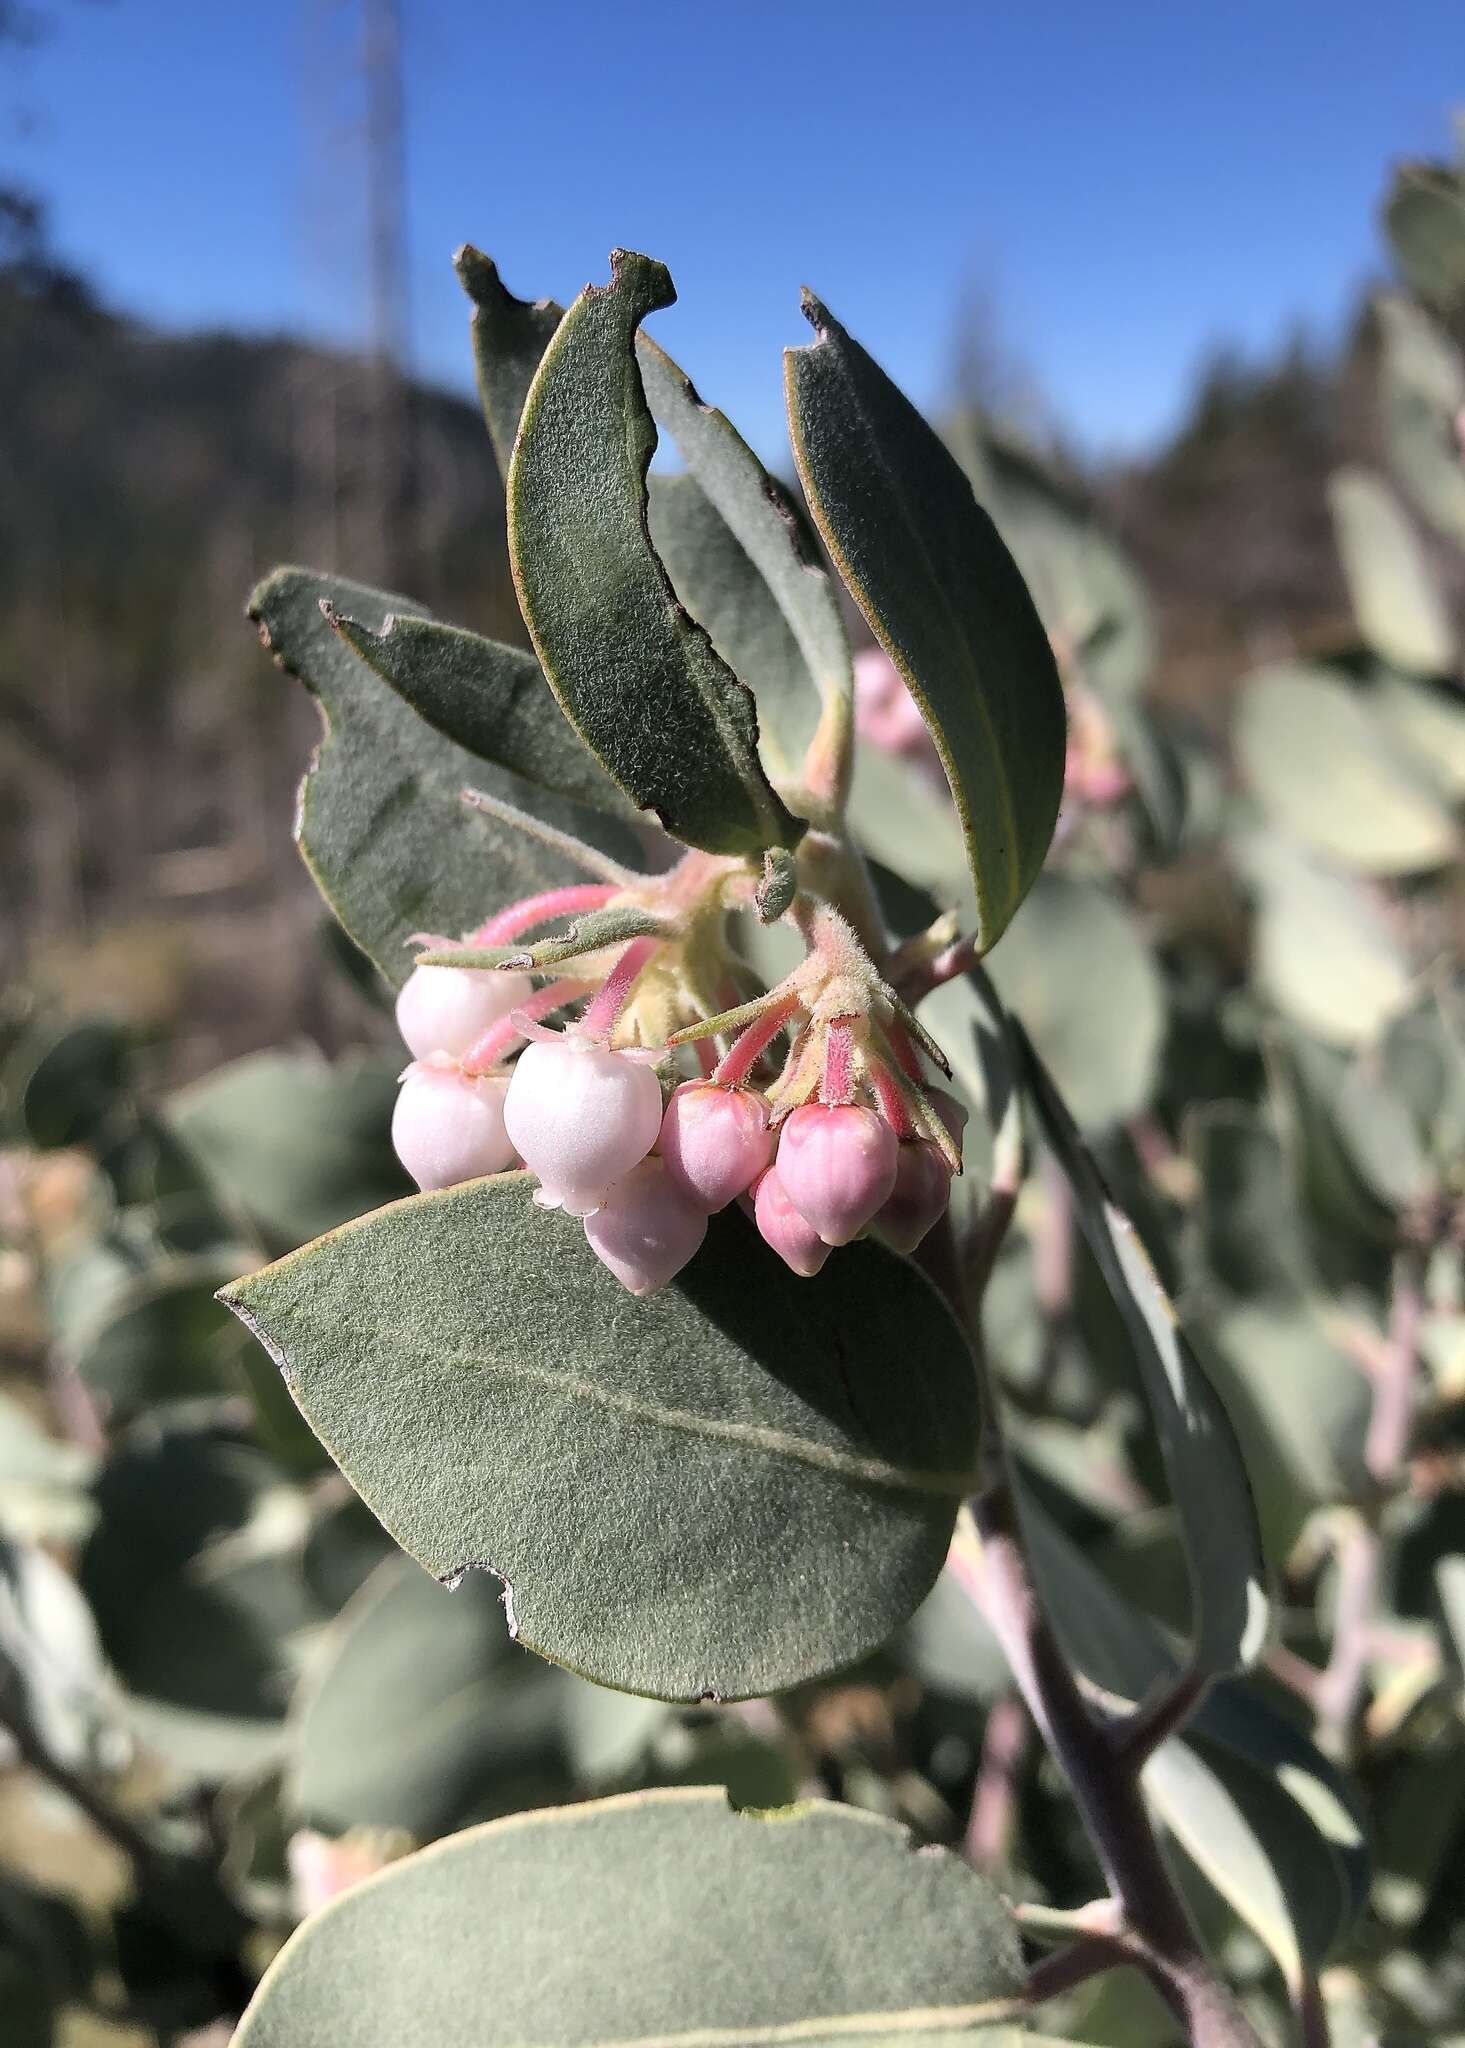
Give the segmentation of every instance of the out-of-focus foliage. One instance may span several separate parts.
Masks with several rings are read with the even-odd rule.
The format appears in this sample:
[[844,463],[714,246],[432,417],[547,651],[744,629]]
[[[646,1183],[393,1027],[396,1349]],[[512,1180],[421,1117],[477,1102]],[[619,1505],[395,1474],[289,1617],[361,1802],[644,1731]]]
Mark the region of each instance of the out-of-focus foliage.
[[[709,1252],[701,1296],[662,1317],[663,1349],[631,1360],[674,1432],[703,1417],[673,1375],[714,1359],[741,1428],[657,1519],[635,1472],[664,1453],[640,1425],[576,1462],[574,1502],[555,1498],[553,1447],[492,1442],[466,1373],[480,1345],[538,1375],[545,1440],[571,1330],[618,1313],[601,1275],[566,1255],[554,1278],[552,1360],[521,1270],[523,1189],[492,1182],[331,1239],[334,1227],[408,1192],[386,1137],[397,1062],[383,1050],[265,1052],[173,1088],[164,1049],[108,1015],[68,1011],[13,988],[0,1027],[0,2008],[19,2046],[83,2040],[88,2018],[161,2042],[236,2016],[295,1921],[425,1843],[545,1807],[571,1816],[474,1834],[362,1892],[296,1943],[244,2032],[250,2044],[318,2040],[335,2022],[345,1933],[383,1974],[363,2038],[445,2040],[443,2006],[417,2010],[395,1964],[408,1929],[452,1946],[442,1997],[496,1999],[514,2040],[540,2015],[529,1948],[587,1885],[584,1949],[604,1963],[585,2034],[625,2017],[626,1924],[652,1963],[633,1972],[640,2034],[804,2018],[814,1943],[852,2001],[835,2015],[953,2006],[964,2040],[1016,2039],[977,2010],[1019,1984],[1016,1923],[1037,1948],[1104,1887],[1093,1850],[969,1593],[975,1539],[964,1518],[936,1590],[892,1638],[969,1462],[970,1403],[935,1295],[879,1251],[852,1255],[842,1327],[802,1498],[784,1497],[789,1390],[757,1380],[780,1290],[743,1298]],[[1219,1682],[1145,1770],[1143,1789],[1212,1951],[1268,2041],[1323,2012],[1338,2042],[1465,2035],[1465,975],[1465,724],[1458,553],[1465,526],[1456,322],[1465,290],[1465,200],[1453,169],[1405,171],[1387,205],[1401,287],[1378,301],[1378,453],[1338,474],[1315,514],[1353,620],[1322,643],[1274,648],[1238,681],[1222,740],[1162,709],[1161,640],[1143,577],[1098,510],[999,423],[964,410],[944,437],[1032,590],[1069,702],[1067,794],[1049,864],[990,961],[1083,1135],[1036,1088],[1038,1155],[984,1299],[984,1328],[1018,1459],[1024,1536],[1064,1654],[1097,1699],[1136,1702],[1189,1666]],[[384,805],[484,750],[458,719],[461,676],[522,679],[527,654],[400,682],[376,592],[294,572],[259,603],[275,649],[317,687],[323,648],[370,712]],[[899,935],[974,904],[961,821],[918,762],[865,750],[852,813]],[[652,548],[702,582],[715,658],[774,649],[788,730],[844,686],[823,582],[798,633],[775,605],[741,642],[716,607],[755,581],[702,509],[679,526],[664,496],[647,535],[616,533],[632,581]],[[396,840],[331,793],[329,749],[308,796],[303,847],[346,928],[394,974],[437,841],[409,820]],[[1047,2034],[1094,2043],[1177,2042],[1177,2025],[1137,1973],[1121,1971],[1040,2009]],[[975,1115],[964,1204],[980,1198],[997,1121],[980,993],[962,979],[926,1005]],[[264,1263],[321,1236],[315,1302],[292,1337],[293,1388],[214,1297],[226,1283],[263,1322],[277,1313]],[[768,1699],[683,1704],[604,1689],[579,1669],[679,1697],[739,1690],[720,1660],[776,1684],[787,1619],[824,1673],[846,1641],[864,1661]],[[88,457],[125,432],[143,344],[92,308],[71,314],[115,342],[115,388],[90,393],[74,432]],[[758,1810],[817,1795],[966,1855],[983,1877],[900,1854],[891,1832],[817,1804],[768,1823],[657,1790],[702,1785]],[[738,754],[703,839],[781,818],[768,749]],[[845,1402],[889,1436],[886,1481],[909,1465],[937,1505],[846,1485]],[[131,621],[167,633],[156,564],[134,562],[121,506],[96,547]],[[681,1946],[693,1892],[716,1946],[730,1928],[761,1965],[702,2013],[708,1955]],[[417,1288],[435,1297],[407,1353],[332,1324]],[[738,450],[722,438],[687,461],[728,522],[749,512]],[[439,1270],[448,1207],[472,1224],[492,1276]],[[909,1912],[909,1982],[859,1974]],[[171,424],[186,454],[194,359],[177,344]],[[736,1583],[735,1623],[710,1640],[698,1598]],[[594,804],[598,770],[568,791],[544,769],[548,806]],[[576,621],[532,620],[550,669]],[[19,420],[10,452],[22,485],[43,459]],[[490,419],[509,448],[518,406],[487,389]],[[524,1586],[515,1641],[493,1565]],[[485,1519],[448,1515],[464,1468]],[[373,968],[344,947],[335,961],[380,996]],[[614,847],[630,829],[613,795],[600,816]],[[401,1428],[374,1442],[371,1421],[390,1398]],[[467,261],[480,320],[500,302]],[[639,1578],[605,1568],[631,1542]]]

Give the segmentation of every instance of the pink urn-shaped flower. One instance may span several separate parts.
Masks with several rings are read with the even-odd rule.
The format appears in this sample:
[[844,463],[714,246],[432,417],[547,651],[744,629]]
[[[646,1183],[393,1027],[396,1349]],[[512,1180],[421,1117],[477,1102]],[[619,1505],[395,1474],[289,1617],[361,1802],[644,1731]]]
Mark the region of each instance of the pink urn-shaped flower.
[[452,1064],[424,1061],[410,1066],[401,1084],[392,1119],[392,1143],[402,1164],[423,1191],[440,1189],[507,1169],[514,1161],[514,1149],[506,1132],[504,1111],[506,1084],[503,1076],[468,1077]]
[[707,1214],[673,1182],[662,1159],[650,1155],[609,1188],[600,1206],[584,1220],[585,1235],[596,1255],[632,1294],[641,1298],[658,1290],[676,1275],[698,1251],[708,1231]]
[[799,1277],[812,1278],[829,1258],[832,1248],[791,1202],[775,1167],[763,1173],[754,1191],[754,1209],[756,1225],[762,1238]]
[[671,1181],[707,1213],[719,1211],[749,1188],[773,1157],[775,1138],[769,1127],[767,1101],[752,1088],[693,1081],[676,1088],[667,1104],[658,1146]]
[[827,1245],[847,1244],[868,1224],[894,1191],[899,1149],[894,1132],[874,1111],[860,1106],[813,1103],[795,1110],[782,1125],[775,1167],[787,1196]]
[[395,1014],[398,1030],[415,1059],[424,1060],[438,1053],[460,1061],[492,1025],[523,1003],[533,991],[527,976],[484,970],[418,965],[408,977],[397,998]]
[[662,1096],[656,1074],[648,1064],[568,1032],[528,1043],[515,1065],[504,1108],[508,1138],[541,1183],[536,1200],[582,1218],[595,1213],[610,1187],[644,1159],[657,1139],[662,1119]]

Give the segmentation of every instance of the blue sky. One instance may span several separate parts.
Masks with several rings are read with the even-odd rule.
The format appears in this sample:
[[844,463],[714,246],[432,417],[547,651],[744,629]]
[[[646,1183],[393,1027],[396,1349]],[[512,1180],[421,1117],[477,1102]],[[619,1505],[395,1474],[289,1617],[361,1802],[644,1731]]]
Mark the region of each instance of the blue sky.
[[[1263,348],[1299,318],[1328,333],[1381,256],[1373,217],[1384,167],[1392,157],[1448,151],[1450,105],[1465,98],[1465,25],[1458,0],[1167,0],[905,0],[681,0],[404,0],[413,353],[417,367],[441,383],[467,384],[464,314],[448,256],[464,238],[488,248],[520,294],[565,296],[606,273],[610,245],[638,247],[668,262],[682,299],[652,330],[770,459],[783,450],[778,350],[805,337],[797,289],[806,280],[923,405],[938,402],[949,376],[962,294],[975,288],[997,307],[1001,332],[1069,429],[1096,451],[1139,446],[1174,422],[1198,359],[1218,337]],[[224,323],[346,336],[361,332],[365,301],[349,0],[58,0],[58,28],[42,49],[6,58],[0,103],[40,117],[0,145],[0,164],[50,194],[56,240],[116,304],[174,325]]]

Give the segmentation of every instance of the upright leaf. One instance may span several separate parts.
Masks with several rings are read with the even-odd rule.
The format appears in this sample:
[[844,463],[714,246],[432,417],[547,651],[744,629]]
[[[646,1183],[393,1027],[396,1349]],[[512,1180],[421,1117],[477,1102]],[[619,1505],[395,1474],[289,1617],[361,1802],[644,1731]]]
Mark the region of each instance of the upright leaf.
[[733,1813],[720,1789],[645,1792],[489,1824],[400,1863],[307,1922],[263,1979],[236,2036],[237,2048],[310,2048],[339,2034],[341,2012],[350,2010],[352,2048],[502,2048],[535,2041],[571,2048],[679,2040],[742,2042],[853,2037],[879,2048],[910,2038],[1020,2048],[1017,2029],[986,2025],[1019,1990],[1023,1976],[1015,1927],[996,1891],[954,1856],[938,1849],[915,1854],[906,1832],[888,1821],[816,1800],[766,1815]]
[[644,1304],[631,1300],[598,1262],[573,1220],[535,1208],[526,1176],[512,1175],[395,1204],[236,1284],[224,1296],[275,1354],[302,1409],[356,1488],[419,1561],[448,1581],[477,1565],[503,1578],[518,1639],[601,1682],[669,1698],[760,1695],[854,1660],[886,1639],[918,1604],[939,1571],[958,1503],[972,1482],[976,1420],[969,1354],[944,1305],[913,1266],[865,1243],[812,1283],[788,1275],[735,1212],[715,1219],[705,1247],[672,1287]]
[[804,308],[818,335],[814,345],[786,353],[786,391],[795,459],[810,508],[837,567],[875,633],[908,684],[932,730],[961,818],[977,901],[977,932],[984,950],[1000,935],[1043,865],[1062,792],[1065,734],[1062,690],[1046,634],[1015,563],[954,459],[910,403],[817,300],[806,293]]
[[319,701],[326,732],[300,793],[296,839],[319,889],[346,930],[396,987],[413,966],[407,940],[417,931],[460,934],[515,897],[584,877],[564,856],[461,803],[465,786],[487,788],[626,861],[637,861],[639,844],[627,828],[601,814],[534,792],[438,735],[331,629],[322,604],[380,632],[389,614],[413,614],[412,601],[298,568],[279,568],[250,596],[249,612],[280,666],[303,681]]
[[782,753],[796,768],[815,729],[820,701],[849,700],[854,689],[850,653],[838,599],[801,512],[719,409],[705,404],[684,372],[646,335],[638,337],[638,354],[647,400],[654,415],[671,434],[694,479],[765,582],[789,628],[802,662],[802,673],[762,673],[754,684],[762,717],[773,726]]
[[1380,390],[1385,435],[1392,467],[1418,507],[1437,529],[1465,548],[1465,470],[1457,423],[1465,403],[1465,361],[1450,337],[1419,308],[1403,297],[1386,295],[1377,304],[1381,335]]
[[680,602],[707,633],[716,652],[735,674],[750,678],[758,709],[759,753],[770,776],[783,786],[795,783],[819,715],[819,699],[813,679],[786,617],[762,574],[691,472],[652,475],[648,480],[649,533]]
[[1189,1343],[1130,1220],[1116,1207],[1061,1098],[1025,1037],[1020,1036],[1026,1086],[1045,1139],[1073,1188],[1079,1224],[1124,1322],[1139,1369],[1184,1534],[1192,1588],[1192,1660],[1199,1670],[1220,1675],[1252,1665],[1264,1645],[1269,1619],[1261,1536],[1244,1460],[1230,1417]]
[[657,439],[635,362],[635,333],[644,316],[675,301],[666,267],[630,252],[616,251],[608,287],[586,287],[554,334],[526,401],[507,485],[510,553],[520,600],[541,664],[567,716],[637,807],[654,809],[673,835],[712,852],[755,855],[773,844],[796,844],[801,828],[773,791],[760,761],[754,700],[679,602],[649,537],[645,477]]
[[543,355],[563,316],[563,308],[551,300],[523,301],[506,291],[494,261],[469,243],[455,253],[454,263],[459,279],[474,306],[470,324],[478,390],[500,475],[506,479],[525,399]]
[[1342,565],[1354,612],[1364,639],[1385,660],[1413,674],[1433,675],[1451,670],[1456,653],[1453,631],[1436,581],[1412,531],[1389,487],[1367,470],[1351,466],[1334,474],[1328,493]]

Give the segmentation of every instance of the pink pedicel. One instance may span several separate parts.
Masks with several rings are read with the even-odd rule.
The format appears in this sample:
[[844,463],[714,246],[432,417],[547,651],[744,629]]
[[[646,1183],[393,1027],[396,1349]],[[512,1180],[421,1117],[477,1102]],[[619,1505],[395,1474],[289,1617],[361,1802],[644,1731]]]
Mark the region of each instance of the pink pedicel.
[[692,1201],[707,1213],[719,1211],[744,1192],[771,1162],[775,1145],[764,1098],[753,1089],[690,1081],[678,1087],[667,1102],[658,1146],[670,1179]]
[[874,1229],[881,1239],[897,1251],[907,1254],[915,1250],[949,1205],[952,1174],[938,1148],[928,1140],[917,1139],[900,1143],[894,1190],[874,1218]]
[[436,1053],[460,1060],[495,1022],[526,1001],[534,985],[527,977],[484,969],[417,966],[404,984],[395,1005],[398,1031],[415,1059],[426,1060]]
[[392,1118],[392,1143],[401,1162],[422,1191],[440,1189],[507,1169],[514,1161],[514,1148],[506,1133],[504,1111],[506,1082],[500,1076],[469,1078],[451,1064],[418,1063],[409,1068],[402,1082]]
[[662,1159],[651,1155],[608,1189],[599,1208],[584,1220],[585,1237],[600,1260],[629,1292],[640,1298],[658,1291],[691,1260],[707,1235],[707,1215],[672,1180]]
[[543,1206],[562,1208],[583,1218],[598,1209],[609,1188],[642,1160],[655,1142],[663,1120],[660,1084],[652,1067],[570,1034],[531,1042],[519,1057],[510,1080],[504,1111],[508,1138],[541,1183],[537,1198]]
[[775,1168],[770,1168],[760,1177],[754,1192],[754,1216],[760,1235],[794,1273],[807,1278],[817,1274],[829,1257],[832,1247],[821,1238],[790,1200]]
[[859,1106],[812,1103],[792,1112],[779,1134],[776,1168],[787,1196],[827,1245],[838,1246],[850,1242],[888,1200],[895,1184],[900,1144],[890,1126],[871,1110]]

